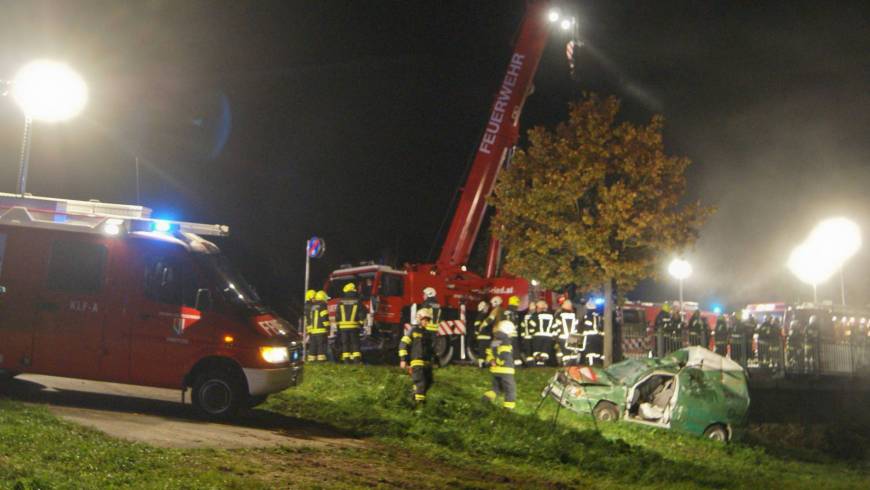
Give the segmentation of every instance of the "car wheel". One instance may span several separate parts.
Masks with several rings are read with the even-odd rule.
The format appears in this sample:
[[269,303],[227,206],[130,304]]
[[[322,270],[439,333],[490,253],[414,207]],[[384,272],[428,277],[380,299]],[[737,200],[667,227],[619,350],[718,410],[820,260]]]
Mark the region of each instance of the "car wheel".
[[720,424],[713,424],[707,428],[704,432],[704,437],[715,441],[722,442],[727,442],[729,437],[726,427]]
[[204,372],[196,377],[192,389],[192,403],[199,413],[204,417],[215,420],[226,420],[235,416],[239,410],[247,401],[248,397],[244,385],[238,376],[228,371],[215,369]]
[[618,407],[611,402],[603,401],[597,404],[593,411],[593,415],[596,420],[604,422],[616,421],[619,417]]

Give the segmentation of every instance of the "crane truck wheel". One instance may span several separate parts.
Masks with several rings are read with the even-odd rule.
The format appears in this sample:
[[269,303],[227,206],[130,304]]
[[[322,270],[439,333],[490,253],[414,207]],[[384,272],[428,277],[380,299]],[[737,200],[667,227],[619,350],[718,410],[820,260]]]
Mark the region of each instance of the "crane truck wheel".
[[434,347],[435,353],[438,357],[440,366],[446,366],[451,362],[453,355],[453,347],[451,337],[447,335],[440,335],[435,338]]

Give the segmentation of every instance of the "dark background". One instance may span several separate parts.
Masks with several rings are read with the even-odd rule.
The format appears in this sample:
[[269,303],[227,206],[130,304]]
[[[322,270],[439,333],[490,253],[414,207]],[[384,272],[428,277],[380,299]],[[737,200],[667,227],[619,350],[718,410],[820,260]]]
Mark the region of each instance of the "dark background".
[[[28,190],[36,195],[135,203],[135,155],[142,161],[141,200],[159,216],[231,225],[232,237],[220,243],[272,304],[284,311],[302,295],[305,240],[313,234],[326,238],[327,256],[312,263],[316,284],[340,263],[359,260],[421,261],[438,255],[438,232],[484,123],[524,9],[524,1],[375,2],[371,1],[70,1],[0,1],[0,78],[12,78],[19,67],[36,56],[66,61],[87,79],[91,98],[84,114],[68,123],[35,127]],[[686,284],[686,298],[738,308],[741,303],[812,298],[810,287],[799,284],[784,267],[789,252],[821,217],[844,214],[870,230],[870,36],[868,3],[803,1],[662,2],[570,1],[587,44],[577,58],[577,81],[568,76],[562,37],[552,35],[523,116],[523,129],[564,119],[567,102],[588,90],[623,97],[626,117],[641,122],[654,113],[665,114],[667,150],[692,158],[689,196],[719,207],[689,258],[696,271]],[[10,98],[0,100],[0,190],[14,192],[22,124],[21,114]],[[866,304],[870,295],[869,254],[861,252],[845,270],[850,303]],[[661,282],[646,282],[631,297],[660,300],[677,296],[663,265]],[[820,287],[821,297],[838,299],[837,280]]]

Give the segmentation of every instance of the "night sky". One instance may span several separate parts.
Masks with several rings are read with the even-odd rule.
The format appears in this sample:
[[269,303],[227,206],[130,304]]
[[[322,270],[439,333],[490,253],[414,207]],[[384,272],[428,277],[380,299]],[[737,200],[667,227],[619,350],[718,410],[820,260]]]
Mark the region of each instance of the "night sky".
[[[440,228],[484,123],[524,9],[524,1],[363,2],[227,1],[50,2],[0,1],[0,78],[12,78],[19,67],[36,56],[67,61],[88,81],[91,99],[83,115],[67,124],[36,126],[28,187],[32,194],[131,203],[136,201],[135,159],[142,161],[141,200],[160,216],[231,225],[232,237],[219,242],[268,300],[282,311],[302,293],[305,239],[315,234],[326,238],[328,255],[312,265],[316,283],[341,262],[371,259],[422,261],[437,256]],[[811,288],[798,284],[784,266],[788,253],[821,217],[844,214],[870,229],[870,3],[838,1],[629,2],[603,0],[570,2],[587,44],[577,58],[577,80],[569,78],[562,37],[552,35],[522,119],[523,129],[564,119],[567,102],[590,90],[623,98],[625,117],[641,123],[657,112],[665,115],[667,151],[692,158],[689,196],[720,208],[689,255],[696,272],[686,285],[687,298],[736,307],[747,302],[811,299]],[[0,189],[14,192],[22,124],[21,114],[11,99],[0,97]],[[863,251],[850,262],[846,275],[850,303],[870,303],[870,253]],[[660,300],[677,296],[673,282],[665,278],[642,285],[631,297]],[[839,286],[834,281],[819,288],[822,298],[838,298]]]

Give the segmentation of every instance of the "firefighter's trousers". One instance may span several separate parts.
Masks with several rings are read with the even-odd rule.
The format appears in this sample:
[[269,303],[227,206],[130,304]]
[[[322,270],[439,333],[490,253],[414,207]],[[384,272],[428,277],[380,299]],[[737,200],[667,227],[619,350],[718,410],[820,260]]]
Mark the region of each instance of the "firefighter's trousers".
[[522,365],[523,361],[522,352],[521,340],[519,336],[511,337],[511,343],[513,351],[515,354],[514,361],[514,365],[518,366]]
[[513,374],[505,374],[493,373],[492,385],[492,389],[483,394],[488,400],[493,401],[500,395],[503,396],[503,407],[509,409],[514,409],[516,404],[516,386],[515,379]]
[[483,361],[486,357],[486,350],[490,345],[492,340],[490,335],[478,335],[476,338],[476,354],[479,361]]
[[546,335],[535,335],[532,339],[532,346],[533,356],[535,359],[535,364],[540,366],[545,365],[553,358],[553,337]]
[[360,327],[355,327],[353,328],[340,328],[341,351],[342,349],[341,358],[342,362],[357,363],[361,362],[362,358],[360,347]]
[[319,333],[315,334],[309,334],[308,350],[307,353],[306,360],[310,362],[313,361],[326,361],[327,359],[326,352],[328,339],[326,333]]
[[725,356],[727,353],[727,340],[716,340],[715,343],[715,352],[721,356]]
[[411,377],[414,384],[414,398],[415,402],[420,403],[425,401],[427,392],[434,382],[432,366],[430,365],[423,366],[411,366]]
[[533,352],[533,336],[525,336],[521,338],[522,350],[522,354],[525,366],[530,366],[534,365],[535,358]]

